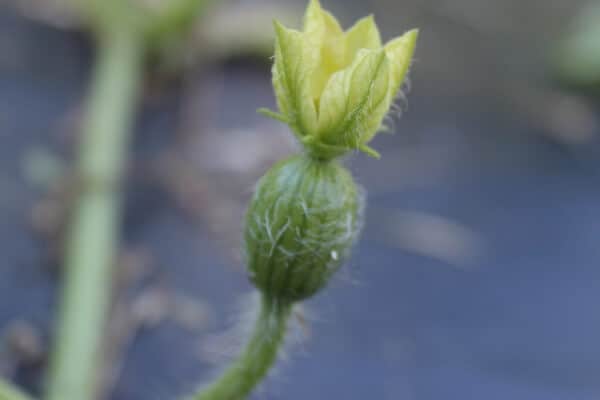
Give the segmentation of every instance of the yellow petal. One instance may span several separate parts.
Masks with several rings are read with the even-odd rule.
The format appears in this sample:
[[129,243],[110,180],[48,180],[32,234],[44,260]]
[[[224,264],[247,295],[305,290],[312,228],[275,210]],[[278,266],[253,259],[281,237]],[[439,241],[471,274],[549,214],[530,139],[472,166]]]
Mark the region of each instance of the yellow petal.
[[339,23],[335,17],[327,11],[323,10],[318,0],[313,0],[309,3],[304,20],[304,32],[311,46],[320,53],[320,62],[318,67],[312,77],[312,97],[317,104],[322,91],[330,76],[336,71],[340,69],[344,66],[345,43],[344,33]]
[[[366,61],[358,65],[353,75],[351,89],[349,95],[350,100],[349,104],[353,121],[347,129],[354,132],[359,138],[360,146],[368,143],[375,135],[380,128],[383,120],[389,110],[392,99],[390,72],[390,63],[383,50],[377,51],[370,50],[369,53],[382,54],[383,56],[381,60],[376,57],[371,57]],[[359,53],[366,52],[368,50],[360,50]],[[362,95],[363,101],[358,100]]]
[[310,78],[313,74],[319,60],[319,56],[307,41],[303,33],[286,28],[275,20],[276,41],[275,50],[275,62],[273,68],[273,84],[280,110],[288,119],[295,133],[301,136],[315,132],[317,123],[316,110],[311,95],[311,82]]
[[381,48],[382,45],[379,31],[375,23],[373,16],[368,16],[358,21],[346,34],[346,49],[345,60],[346,64],[350,64],[360,49],[376,49]]
[[305,13],[304,19],[303,32],[309,32],[317,30],[323,26],[322,17],[322,13],[323,11],[319,0],[311,0],[309,4]]
[[346,104],[348,97],[348,83],[350,72],[349,70],[342,70],[332,75],[326,85],[320,100],[319,106],[318,131],[320,136],[326,136],[337,130],[337,126],[342,125],[346,112]]
[[345,35],[336,18],[327,11],[322,12],[324,27],[325,27],[323,37],[321,41],[321,48],[322,66],[326,71],[334,72],[345,66],[344,60],[345,48]]
[[329,34],[339,35],[343,34],[342,28],[336,18],[330,13],[322,8],[319,0],[311,0],[307,8],[304,18],[303,32],[312,32],[321,30],[325,31]]
[[326,34],[329,36],[343,36],[344,34],[343,30],[338,20],[329,12],[325,10],[322,10],[323,23],[325,24],[326,30]]
[[304,19],[303,31],[306,37],[306,39],[314,49],[320,53],[321,45],[326,29],[323,19],[323,12],[319,0],[312,0],[309,4]]
[[390,104],[389,87],[389,62],[383,50],[368,50],[364,49],[359,51],[356,58],[350,67],[334,74],[325,88],[320,102],[318,132],[323,141],[330,144],[347,146],[351,148],[359,148],[375,134]]
[[391,62],[391,69],[392,91],[394,96],[400,88],[409,70],[413,57],[418,36],[418,30],[414,29],[395,39],[386,44],[385,48],[387,55]]

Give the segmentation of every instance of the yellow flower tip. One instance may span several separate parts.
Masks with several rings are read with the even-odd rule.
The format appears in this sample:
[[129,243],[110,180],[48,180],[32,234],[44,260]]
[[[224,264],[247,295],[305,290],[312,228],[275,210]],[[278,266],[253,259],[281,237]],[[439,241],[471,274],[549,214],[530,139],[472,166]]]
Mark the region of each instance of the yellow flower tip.
[[343,36],[344,32],[339,21],[329,12],[323,9],[322,13],[322,17],[328,34]]
[[380,34],[373,15],[370,15],[356,22],[354,26],[345,33],[347,50],[346,51],[347,62],[349,63],[356,53],[361,49],[374,49],[381,48],[382,44]]
[[415,28],[410,30],[406,32],[400,37],[405,44],[405,48],[407,53],[406,56],[408,58],[412,58],[416,45],[419,35],[420,30]]
[[280,46],[289,30],[282,23],[275,19],[273,21],[273,25],[275,33],[275,43],[276,49],[279,45]]
[[288,28],[286,27],[280,22],[276,19],[273,19],[273,26],[275,30],[277,36],[284,35],[287,30],[288,32]]
[[392,85],[392,91],[394,96],[399,90],[410,68],[413,58],[419,33],[419,29],[411,29],[401,36],[390,41],[385,46],[386,53],[391,62],[392,66],[391,71],[393,84]]
[[420,29],[418,28],[413,28],[413,29],[406,32],[406,34],[415,38],[415,42],[419,35],[420,31]]
[[265,113],[269,116],[288,123],[310,155],[324,159],[336,157],[352,150],[359,150],[377,158],[378,153],[366,145],[381,128],[384,119],[409,70],[418,37],[418,30],[414,29],[383,45],[373,14],[361,19],[345,32],[335,17],[321,7],[319,0],[311,0],[306,11],[303,31],[292,30],[275,21],[276,41],[275,62],[273,68],[273,81],[280,113]]
[[304,16],[303,25],[303,31],[306,32],[311,30],[321,22],[323,10],[319,1],[320,0],[311,0],[307,8]]
[[310,0],[307,8],[306,13],[307,16],[311,14],[311,13],[318,12],[322,11],[322,7],[320,1],[318,0]]

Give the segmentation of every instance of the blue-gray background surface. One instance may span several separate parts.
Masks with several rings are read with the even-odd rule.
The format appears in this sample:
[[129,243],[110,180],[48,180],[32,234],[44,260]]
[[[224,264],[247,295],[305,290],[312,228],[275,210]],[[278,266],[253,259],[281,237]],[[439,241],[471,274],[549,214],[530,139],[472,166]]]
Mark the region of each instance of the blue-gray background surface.
[[[597,139],[600,104],[596,99],[557,89],[549,80],[546,53],[579,2],[519,1],[407,1],[335,2],[324,1],[346,23],[372,10],[381,23],[385,37],[417,25],[422,31],[407,109],[395,126],[396,135],[382,135],[373,144],[384,156],[380,162],[358,155],[348,165],[369,194],[365,229],[351,262],[333,285],[306,306],[310,332],[255,399],[507,400],[596,400],[600,398],[600,162]],[[0,6],[0,303],[0,328],[16,318],[30,321],[47,341],[55,315],[57,276],[52,271],[47,242],[33,233],[28,223],[32,208],[41,194],[23,178],[23,160],[32,148],[46,148],[68,160],[72,157],[63,134],[69,112],[81,106],[93,53],[87,38],[30,21]],[[207,328],[197,334],[167,322],[138,333],[128,352],[111,400],[172,399],[212,372],[213,365],[197,356],[200,338],[226,329],[239,299],[251,289],[229,243],[236,243],[236,230],[218,229],[220,219],[207,205],[209,217],[191,219],[158,184],[142,179],[128,186],[123,242],[151,253],[160,284],[209,305],[213,316]],[[180,123],[181,108],[196,108],[207,116],[206,129],[222,135],[241,135],[271,125],[253,112],[259,106],[273,106],[267,62],[239,59],[192,71],[187,79],[161,85],[144,104],[132,150],[141,164],[160,156],[166,147],[177,153],[173,132]],[[216,182],[230,179],[232,188],[218,189],[242,210],[255,178],[215,169],[198,173],[206,180],[207,198]],[[39,392],[41,367],[22,370],[15,377],[32,391]],[[186,95],[190,80],[201,89],[192,102]],[[576,116],[561,114],[567,106]]]

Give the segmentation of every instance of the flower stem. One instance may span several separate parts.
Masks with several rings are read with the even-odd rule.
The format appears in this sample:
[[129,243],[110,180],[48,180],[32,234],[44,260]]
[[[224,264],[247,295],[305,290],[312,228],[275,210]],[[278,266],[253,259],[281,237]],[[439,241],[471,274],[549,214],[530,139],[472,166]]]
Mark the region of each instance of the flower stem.
[[95,396],[99,366],[101,362],[101,343],[110,304],[113,269],[118,240],[121,194],[120,184],[135,104],[142,75],[143,46],[136,31],[121,25],[112,31],[99,36],[99,48],[84,128],[80,146],[80,158],[77,172],[79,188],[72,217],[67,245],[59,323],[50,373],[47,400],[91,400]]
[[0,379],[0,400],[30,400],[32,398],[22,392],[17,388],[6,380]]
[[289,303],[282,303],[272,299],[268,299],[263,295],[261,299],[261,310],[251,338],[241,354],[217,381],[187,400],[243,400],[266,375],[276,360],[279,351],[284,341],[293,304]]

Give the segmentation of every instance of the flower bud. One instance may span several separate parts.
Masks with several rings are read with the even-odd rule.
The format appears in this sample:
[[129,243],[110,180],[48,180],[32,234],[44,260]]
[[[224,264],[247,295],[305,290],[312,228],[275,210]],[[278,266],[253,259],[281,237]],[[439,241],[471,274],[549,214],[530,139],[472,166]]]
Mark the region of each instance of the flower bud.
[[372,16],[359,21],[347,32],[343,31],[335,17],[322,9],[318,0],[312,0],[308,6],[302,31],[289,29],[276,22],[275,61],[273,67],[273,83],[280,114],[264,110],[265,114],[287,123],[310,154],[316,158],[331,159],[356,148],[378,158],[378,153],[366,145],[380,128],[409,70],[416,44],[418,31],[412,30],[382,46],[378,29]]
[[344,168],[335,162],[325,162],[302,156],[296,156],[275,165],[258,183],[246,216],[245,239],[245,251],[251,280],[266,296],[285,301],[298,301],[312,296],[328,282],[332,274],[338,269],[349,254],[350,249],[359,231],[362,197],[351,176]]

